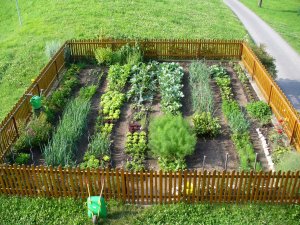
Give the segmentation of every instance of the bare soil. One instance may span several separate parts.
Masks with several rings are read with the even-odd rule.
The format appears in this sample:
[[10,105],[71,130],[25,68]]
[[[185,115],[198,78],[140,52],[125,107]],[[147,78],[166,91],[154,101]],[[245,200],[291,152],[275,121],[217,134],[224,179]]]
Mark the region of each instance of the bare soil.
[[[187,165],[189,169],[193,169],[197,170],[203,168],[203,161],[205,156],[204,169],[209,170],[221,170],[225,169],[226,154],[228,154],[227,170],[234,170],[238,168],[238,159],[236,151],[234,146],[231,140],[230,135],[229,129],[225,119],[222,113],[221,106],[222,102],[219,88],[214,81],[211,81],[211,87],[214,94],[215,111],[214,115],[220,119],[221,130],[221,134],[216,137],[217,138],[212,139],[198,138],[194,154],[186,158]],[[183,116],[189,119],[193,113],[191,102],[191,97],[189,85],[189,76],[188,69],[187,65],[184,65],[185,73],[183,80],[184,87],[183,88],[184,95],[183,102]]]

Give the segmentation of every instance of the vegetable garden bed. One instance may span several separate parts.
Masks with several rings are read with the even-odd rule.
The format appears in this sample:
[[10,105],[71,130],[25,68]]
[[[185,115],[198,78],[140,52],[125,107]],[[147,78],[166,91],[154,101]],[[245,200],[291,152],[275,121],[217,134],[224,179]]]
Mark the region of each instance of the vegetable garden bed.
[[[142,57],[138,47],[130,47],[126,45],[116,53],[104,47],[96,52],[96,58],[100,66],[94,64],[80,70],[75,65],[68,70],[67,77],[62,81],[60,87],[44,102],[45,106],[40,116],[36,116],[32,121],[37,120],[36,125],[32,122],[25,127],[21,136],[13,148],[14,153],[9,156],[8,161],[23,164],[37,164],[72,166],[80,165],[81,168],[94,168],[103,167],[124,168],[135,171],[148,170],[206,169],[211,170],[250,170],[255,168],[260,171],[269,169],[256,128],[261,127],[263,132],[266,136],[272,128],[269,117],[261,124],[260,118],[254,119],[248,108],[248,103],[257,101],[257,96],[249,84],[246,76],[236,62],[200,61],[158,62],[154,61],[142,62]],[[40,137],[37,133],[41,119],[44,127],[50,126],[46,134],[43,128],[44,136]],[[256,152],[259,161],[255,164]],[[46,116],[46,121],[42,120],[42,116]]]

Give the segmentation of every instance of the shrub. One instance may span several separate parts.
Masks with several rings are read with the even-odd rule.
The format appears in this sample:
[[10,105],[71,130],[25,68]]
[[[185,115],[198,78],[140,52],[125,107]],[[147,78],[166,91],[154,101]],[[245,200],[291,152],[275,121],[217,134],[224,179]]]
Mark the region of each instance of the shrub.
[[189,76],[189,85],[191,89],[191,94],[193,111],[198,113],[207,112],[213,113],[214,105],[213,94],[210,85],[210,73],[209,69],[204,62],[198,61],[200,62],[194,62],[190,65],[189,70],[190,75]]
[[300,153],[292,151],[287,151],[289,152],[284,153],[281,158],[279,163],[276,167],[277,170],[288,171],[288,170],[293,171],[295,171],[300,170]]
[[213,118],[210,112],[204,112],[200,114],[194,114],[193,118],[194,130],[197,136],[202,136],[213,137],[217,136],[220,132],[221,127],[219,123],[219,119],[217,118]]
[[261,62],[266,68],[267,70],[274,79],[278,78],[277,77],[277,72],[276,67],[275,60],[271,55],[266,52],[265,47],[264,45],[256,46],[258,45],[252,44],[251,47],[254,52]]
[[26,153],[21,153],[16,157],[15,162],[15,163],[19,165],[28,164],[28,163],[30,159],[30,154]]
[[113,58],[113,52],[111,48],[99,48],[95,50],[95,57],[98,63],[98,64],[102,64],[109,65],[113,64],[114,59]]
[[57,41],[50,41],[52,42],[47,42],[46,45],[45,49],[45,53],[48,59],[50,59],[54,56],[61,46],[61,42]]
[[21,126],[20,132],[20,136],[16,142],[14,146],[14,150],[18,152],[21,151],[28,151],[32,148],[40,147],[41,146],[47,142],[51,135],[52,129],[52,125],[47,121],[47,117],[46,114],[42,113],[38,116],[34,116],[27,126],[25,126],[25,124]]
[[257,102],[252,102],[247,105],[246,108],[248,112],[251,117],[260,120],[258,121],[264,125],[270,123],[271,119],[271,117],[272,113],[270,108],[267,103],[266,103],[262,101],[255,101]]
[[187,121],[180,115],[173,116],[171,115],[166,115],[153,119],[149,126],[149,146],[151,150],[157,157],[165,159],[171,161],[182,159],[183,160],[185,156],[192,154],[194,150],[196,142],[196,138],[191,129]]
[[64,166],[66,165],[70,165],[74,164],[73,157],[76,150],[76,144],[78,140],[82,134],[84,129],[86,125],[86,120],[90,107],[90,101],[83,98],[78,97],[67,104],[65,111],[56,131],[54,132],[52,140],[49,143],[44,149],[45,161],[47,165],[51,165],[56,166],[60,165]]

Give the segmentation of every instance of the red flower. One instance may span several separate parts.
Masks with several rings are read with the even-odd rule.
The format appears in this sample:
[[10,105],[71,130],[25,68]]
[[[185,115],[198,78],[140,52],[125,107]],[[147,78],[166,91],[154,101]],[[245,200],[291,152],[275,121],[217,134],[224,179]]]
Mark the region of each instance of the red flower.
[[282,118],[281,120],[280,118],[279,123],[283,123],[284,122]]
[[281,130],[283,129],[279,129],[276,131],[280,134],[282,134],[283,131]]

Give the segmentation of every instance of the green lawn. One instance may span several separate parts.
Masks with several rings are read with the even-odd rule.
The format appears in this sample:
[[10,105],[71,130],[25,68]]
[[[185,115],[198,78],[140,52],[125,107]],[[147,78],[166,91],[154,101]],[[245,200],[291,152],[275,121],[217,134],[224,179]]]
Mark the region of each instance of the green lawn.
[[[103,224],[125,225],[126,224],[131,225],[135,224],[140,225],[156,225],[163,224],[182,225],[186,224],[225,225],[257,225],[267,224],[270,225],[298,225],[300,220],[300,205],[274,205],[252,204],[243,205],[227,204],[216,204],[212,205],[206,204],[182,204],[159,206],[160,205],[143,208],[135,206],[122,204],[115,201],[108,201],[108,219]],[[36,224],[54,225],[62,224],[67,225],[92,224],[87,217],[87,209],[84,202],[80,200],[66,199],[55,199],[10,197],[0,196],[0,224],[10,225],[19,224],[27,224],[25,225]]]
[[285,39],[294,49],[300,53],[300,2],[299,0],[269,1],[263,1],[263,7],[259,8],[257,5],[258,0],[239,0],[252,10],[263,19]]
[[14,1],[2,1],[0,9],[0,95],[1,102],[0,113],[0,121],[3,119],[28,86],[32,78],[36,77],[47,61],[44,51],[46,42],[57,40],[62,42],[67,39],[76,38],[117,37],[161,38],[180,38],[241,39],[245,36],[246,32],[240,22],[235,18],[230,10],[223,4],[222,0],[192,0],[188,1],[174,0],[120,0],[116,1],[98,0],[66,0],[62,1],[52,0],[19,0],[23,24],[22,28],[19,24]]

